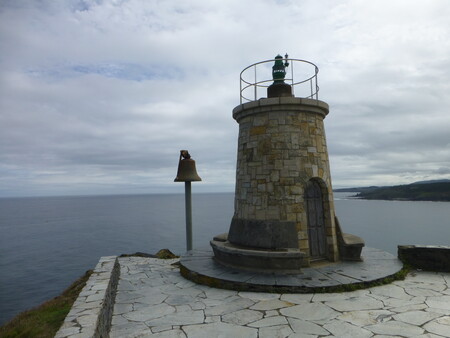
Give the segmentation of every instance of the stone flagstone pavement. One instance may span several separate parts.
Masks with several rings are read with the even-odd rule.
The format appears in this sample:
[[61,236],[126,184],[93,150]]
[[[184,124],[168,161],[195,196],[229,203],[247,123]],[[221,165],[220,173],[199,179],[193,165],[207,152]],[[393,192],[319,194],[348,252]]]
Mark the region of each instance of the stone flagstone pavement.
[[280,294],[230,291],[199,285],[185,279],[180,274],[179,269],[175,264],[179,259],[168,260],[134,257],[119,258],[120,268],[120,276],[113,313],[110,337],[184,337],[193,338],[234,337],[257,338],[291,337],[450,337],[450,273],[411,272],[404,281],[397,281],[391,284],[353,292],[304,294]]

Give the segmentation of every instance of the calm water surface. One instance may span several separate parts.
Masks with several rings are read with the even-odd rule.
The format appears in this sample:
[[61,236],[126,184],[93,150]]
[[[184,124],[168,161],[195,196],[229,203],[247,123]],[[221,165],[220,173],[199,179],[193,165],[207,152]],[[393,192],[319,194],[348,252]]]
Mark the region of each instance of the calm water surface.
[[[184,195],[163,195],[21,198],[0,198],[0,325],[20,312],[57,295],[87,270],[93,268],[101,256],[140,252],[154,253],[163,247],[179,254],[185,250],[185,228]],[[425,244],[450,245],[450,202],[400,202],[345,199],[346,194],[335,194],[336,211],[344,231],[363,237],[367,246],[375,247],[396,254],[397,244]],[[193,194],[193,219],[194,247],[205,247],[214,235],[227,231],[233,212],[233,193]]]

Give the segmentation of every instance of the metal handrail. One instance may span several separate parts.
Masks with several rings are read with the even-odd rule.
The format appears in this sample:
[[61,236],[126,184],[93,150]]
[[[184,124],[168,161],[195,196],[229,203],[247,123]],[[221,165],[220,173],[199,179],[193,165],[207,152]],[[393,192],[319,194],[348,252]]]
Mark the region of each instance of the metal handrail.
[[[267,89],[273,82],[271,70],[271,67],[276,59],[271,59],[255,63],[243,69],[240,74],[240,103],[254,101],[265,96],[258,94],[262,88]],[[282,59],[289,62],[290,73],[290,77],[285,78],[284,81],[292,86],[292,92],[295,97],[296,90],[299,95],[297,97],[309,98],[318,100],[318,94],[319,88],[317,79],[317,75],[319,70],[317,66],[311,62],[299,59],[288,59]],[[296,68],[302,65],[312,66],[313,70],[313,74],[304,79],[296,82],[294,79],[294,68]],[[258,70],[262,65],[266,66],[264,70],[264,76],[262,80],[258,80],[258,75],[262,72]],[[246,79],[251,71],[253,68],[253,74],[249,77],[253,77],[253,81]],[[247,93],[248,91],[252,92],[253,99],[249,98]],[[266,67],[268,63],[271,63],[270,67]]]

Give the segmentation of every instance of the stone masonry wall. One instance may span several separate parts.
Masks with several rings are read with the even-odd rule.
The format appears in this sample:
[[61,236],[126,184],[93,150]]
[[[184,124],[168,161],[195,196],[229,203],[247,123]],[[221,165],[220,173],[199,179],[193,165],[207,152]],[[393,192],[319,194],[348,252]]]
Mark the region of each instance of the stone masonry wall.
[[105,256],[100,259],[92,274],[83,289],[74,303],[63,324],[56,334],[55,338],[97,337],[109,338],[109,333],[118,280],[120,273],[120,266],[116,256]]
[[244,219],[296,221],[300,250],[309,253],[306,206],[304,204],[304,190],[309,179],[315,179],[321,184],[324,197],[325,218],[327,235],[328,258],[333,261],[338,259],[337,246],[334,223],[334,207],[328,156],[323,120],[328,112],[328,105],[322,101],[307,99],[280,97],[259,100],[235,107],[233,117],[239,122],[239,134],[235,202],[235,217]]

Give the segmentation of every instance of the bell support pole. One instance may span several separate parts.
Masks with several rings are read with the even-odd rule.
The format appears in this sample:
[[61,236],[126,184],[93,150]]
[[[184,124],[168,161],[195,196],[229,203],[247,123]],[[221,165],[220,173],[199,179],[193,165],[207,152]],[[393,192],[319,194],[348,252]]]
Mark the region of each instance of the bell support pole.
[[185,182],[185,203],[186,225],[186,241],[187,251],[193,250],[192,239],[192,210],[191,187],[191,181],[201,181],[201,179],[198,175],[196,170],[195,161],[191,157],[187,150],[181,150],[178,168],[177,175],[174,182]]
[[191,182],[186,180],[185,185],[185,203],[186,225],[186,243],[187,251],[193,250],[192,249],[192,210],[191,189]]

